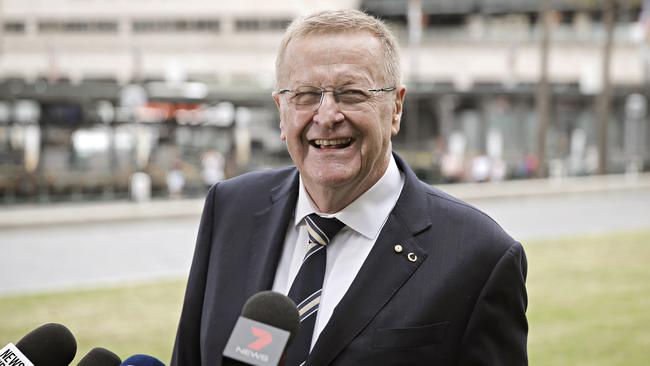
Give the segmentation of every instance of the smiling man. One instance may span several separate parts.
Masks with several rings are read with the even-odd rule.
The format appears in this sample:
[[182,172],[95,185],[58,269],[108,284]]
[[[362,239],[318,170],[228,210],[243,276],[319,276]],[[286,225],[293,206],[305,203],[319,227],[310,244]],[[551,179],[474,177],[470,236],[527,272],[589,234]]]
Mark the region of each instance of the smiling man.
[[332,213],[339,211],[359,197],[377,182],[385,173],[391,158],[391,139],[399,130],[405,88],[399,84],[399,78],[395,75],[386,75],[381,41],[367,30],[301,35],[295,35],[285,40],[284,49],[278,61],[278,86],[290,86],[273,94],[280,111],[282,139],[286,141],[289,152],[299,171],[308,193],[321,212]]
[[398,47],[393,35],[382,22],[357,10],[321,12],[293,22],[286,33],[279,50],[276,66],[277,87],[272,96],[280,112],[280,130],[295,167],[247,174],[212,186],[206,200],[171,365],[183,366],[222,365],[221,354],[245,301],[256,292],[271,289],[288,295],[298,306],[301,327],[286,352],[286,365],[527,365],[526,260],[522,246],[505,233],[493,220],[473,207],[419,181],[412,171],[392,150],[391,138],[399,132],[406,89],[400,82]]

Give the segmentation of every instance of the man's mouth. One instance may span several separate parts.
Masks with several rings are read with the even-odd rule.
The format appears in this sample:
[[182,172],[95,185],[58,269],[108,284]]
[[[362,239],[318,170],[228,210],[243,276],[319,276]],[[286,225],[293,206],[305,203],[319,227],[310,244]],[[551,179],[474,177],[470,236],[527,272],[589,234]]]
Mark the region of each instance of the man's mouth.
[[353,141],[353,138],[338,138],[336,139],[315,139],[309,140],[310,145],[320,149],[341,149],[350,146]]

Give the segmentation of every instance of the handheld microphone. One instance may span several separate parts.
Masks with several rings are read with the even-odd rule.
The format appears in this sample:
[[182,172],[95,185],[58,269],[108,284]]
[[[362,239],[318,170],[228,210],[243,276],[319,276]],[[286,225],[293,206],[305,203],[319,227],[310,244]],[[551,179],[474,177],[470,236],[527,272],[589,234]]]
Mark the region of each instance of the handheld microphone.
[[119,366],[122,360],[114,353],[104,348],[100,347],[95,347],[88,352],[80,361],[77,366]]
[[128,358],[121,363],[120,366],[166,366],[162,362],[154,357],[147,355],[141,354],[137,354]]
[[10,343],[0,350],[0,365],[25,366],[68,366],[72,361],[76,355],[77,345],[76,341],[70,330],[61,324],[53,323],[47,323],[31,331],[18,341],[15,345]]
[[286,347],[291,341],[299,328],[299,315],[295,303],[285,295],[270,291],[264,291],[256,294],[249,298],[245,304],[223,352],[223,366],[248,365],[266,366],[279,364],[283,358]]

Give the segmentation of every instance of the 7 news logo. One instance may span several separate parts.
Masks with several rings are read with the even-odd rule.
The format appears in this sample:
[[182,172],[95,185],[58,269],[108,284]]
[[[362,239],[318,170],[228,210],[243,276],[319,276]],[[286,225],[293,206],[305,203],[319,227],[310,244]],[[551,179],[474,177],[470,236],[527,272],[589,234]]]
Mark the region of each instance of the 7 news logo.
[[242,362],[249,365],[262,366],[274,366],[279,364],[290,335],[288,331],[260,322],[240,316],[224,349],[223,354],[225,357]]
[[254,342],[250,343],[247,347],[256,351],[259,351],[271,344],[273,340],[271,333],[263,329],[255,327],[251,327],[251,333],[257,338]]
[[259,352],[268,346],[273,343],[273,338],[271,333],[263,329],[254,326],[250,328],[251,333],[256,339],[250,343],[244,348],[237,346],[234,350],[244,356],[264,362],[269,362],[269,355],[265,353]]

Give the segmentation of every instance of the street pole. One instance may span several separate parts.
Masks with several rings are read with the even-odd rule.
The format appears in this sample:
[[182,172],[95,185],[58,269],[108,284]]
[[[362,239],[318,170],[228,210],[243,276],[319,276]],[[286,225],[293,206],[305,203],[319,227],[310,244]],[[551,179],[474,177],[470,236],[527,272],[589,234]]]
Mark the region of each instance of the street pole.
[[416,93],[411,94],[412,96],[407,104],[409,125],[406,130],[407,138],[407,143],[408,149],[416,149],[419,138],[419,120],[417,92],[419,81],[419,51],[422,34],[422,7],[421,0],[409,0],[407,13],[408,27],[410,71],[409,77],[410,85]]
[[546,176],[546,139],[549,122],[550,96],[550,91],[548,71],[551,21],[551,9],[550,0],[544,0],[541,6],[540,15],[542,35],[541,36],[539,66],[540,74],[536,94],[537,134],[537,154],[538,162],[536,176],[541,178]]
[[615,0],[604,0],[603,11],[603,24],[605,28],[605,39],[602,51],[602,56],[603,60],[601,73],[602,79],[602,89],[597,99],[598,125],[599,162],[598,169],[599,174],[607,174],[608,140],[608,126],[610,114],[610,105],[611,83],[610,72],[611,56],[616,8]]

